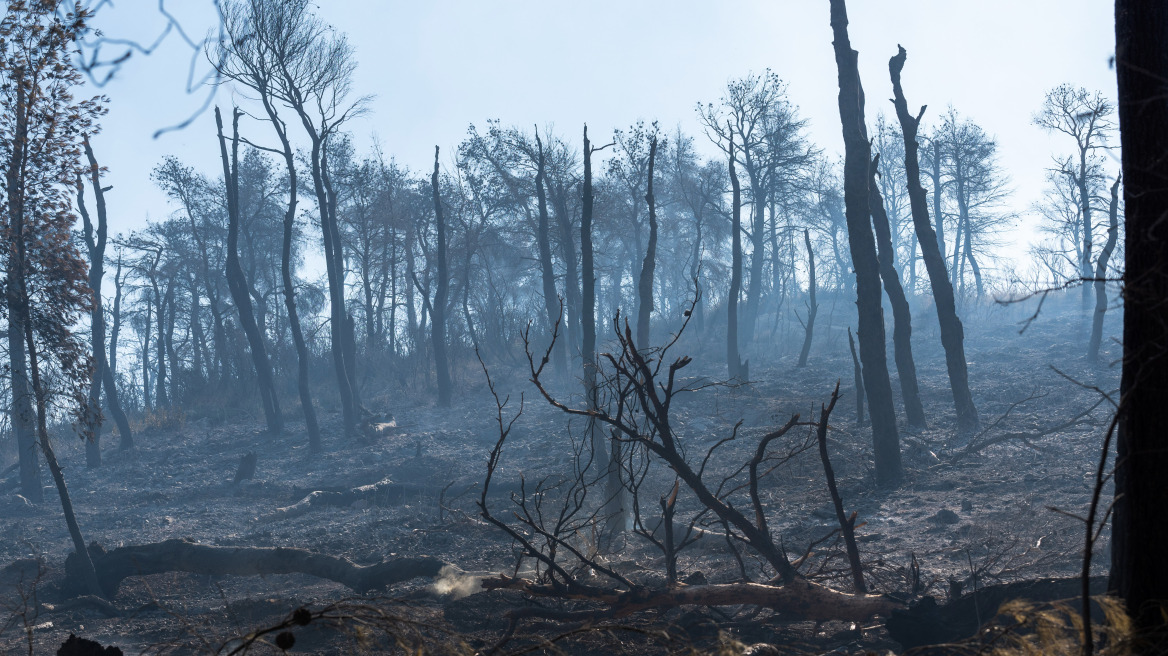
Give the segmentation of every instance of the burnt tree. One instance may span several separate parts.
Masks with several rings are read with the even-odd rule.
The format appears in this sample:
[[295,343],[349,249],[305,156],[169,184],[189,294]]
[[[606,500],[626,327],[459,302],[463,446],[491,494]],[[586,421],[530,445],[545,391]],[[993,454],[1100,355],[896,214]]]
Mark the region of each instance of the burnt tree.
[[804,240],[807,252],[808,264],[808,275],[809,279],[807,307],[808,311],[806,320],[800,319],[805,331],[804,339],[801,349],[797,367],[806,367],[813,338],[814,326],[818,308],[816,300],[816,286],[817,286],[814,255],[808,229],[804,229]]
[[658,237],[658,225],[656,209],[656,201],[653,190],[654,169],[658,143],[655,133],[650,142],[650,152],[648,161],[647,184],[645,198],[648,208],[649,233],[646,251],[642,264],[638,285],[637,345],[643,349],[649,348],[650,340],[650,319],[653,306],[653,287]]
[[728,139],[729,145],[728,165],[732,189],[732,262],[730,286],[727,298],[727,350],[728,378],[744,382],[747,377],[745,364],[741,361],[738,347],[739,339],[739,329],[738,304],[742,281],[741,200],[741,189],[735,166],[733,132],[731,128]]
[[[912,216],[922,255],[929,277],[938,319],[941,339],[945,352],[947,370],[956,411],[959,430],[972,431],[978,426],[979,421],[968,383],[968,372],[964,349],[964,333],[962,323],[956,311],[953,289],[948,277],[939,235],[934,229],[930,220],[926,194],[920,180],[918,130],[925,107],[914,117],[910,114],[901,84],[901,74],[907,55],[903,47],[899,47],[898,54],[890,59],[889,66],[894,95],[893,101],[902,130],[905,146],[905,163]],[[939,228],[943,218],[938,214],[935,218]],[[934,199],[938,197],[940,190],[935,184]]]
[[1111,574],[1111,586],[1125,601],[1140,629],[1164,631],[1167,621],[1159,602],[1168,599],[1168,559],[1164,559],[1163,546],[1168,540],[1165,510],[1168,506],[1168,487],[1163,484],[1163,474],[1168,468],[1168,404],[1168,323],[1164,319],[1164,299],[1168,297],[1168,204],[1168,162],[1163,155],[1168,151],[1168,38],[1168,4],[1133,0],[1116,0],[1116,65],[1118,84],[1118,106],[1124,187],[1126,264],[1124,298],[1123,365],[1116,465]]
[[89,256],[88,282],[92,295],[90,314],[91,343],[94,368],[89,395],[89,404],[86,422],[90,435],[86,445],[87,466],[93,468],[101,465],[100,439],[101,423],[100,409],[101,393],[104,388],[107,404],[116,424],[123,443],[132,442],[132,434],[128,419],[121,405],[112,368],[106,354],[106,328],[101,289],[104,276],[105,250],[108,235],[107,212],[105,193],[110,188],[101,186],[101,172],[87,135],[83,135],[82,145],[89,165],[89,173],[95,196],[96,224],[92,220],[84,201],[84,183],[81,174],[77,178],[78,209],[83,221],[83,235]]
[[215,116],[225,183],[228,215],[228,228],[226,266],[226,275],[229,288],[240,319],[240,323],[248,340],[253,364],[256,370],[259,391],[268,429],[271,434],[277,435],[283,432],[283,420],[275,387],[272,371],[263,336],[254,315],[248,283],[239,260],[238,243],[240,218],[238,186],[238,147],[239,143],[238,122],[242,111],[233,109],[232,137],[230,154],[224,133],[221,113],[216,106]]
[[879,169],[879,153],[873,158],[870,168],[869,191],[869,202],[878,250],[879,269],[885,292],[892,308],[894,323],[894,359],[900,384],[908,425],[915,428],[925,428],[927,423],[920,395],[911,343],[911,310],[898,273],[895,267],[895,249],[892,242],[890,224],[876,177]]
[[1103,326],[1108,302],[1106,288],[1107,267],[1118,240],[1118,189],[1121,182],[1121,177],[1117,177],[1111,188],[1111,195],[1109,207],[1109,223],[1106,241],[1100,253],[1096,266],[1093,284],[1095,296],[1095,306],[1093,315],[1092,328],[1089,339],[1087,357],[1089,362],[1094,362],[1098,360],[1102,338]]
[[845,210],[850,250],[856,274],[859,352],[872,425],[876,480],[882,486],[896,485],[902,477],[901,454],[890,380],[888,373],[881,296],[880,269],[869,211],[868,174],[871,150],[864,123],[864,97],[857,65],[858,53],[851,48],[847,29],[848,21],[844,0],[831,0],[830,7],[839,85],[839,107],[845,147],[844,182]]
[[[546,197],[545,182],[546,170],[543,146],[537,131],[535,137],[538,148],[537,171],[535,182],[538,210],[537,243],[540,265],[545,314],[549,335],[555,331],[560,318],[560,309],[555,284],[550,242],[550,219]],[[566,340],[558,340],[555,356],[556,371],[562,375],[566,370],[567,362]]]
[[436,145],[434,167],[431,179],[435,212],[436,238],[437,278],[431,312],[431,335],[438,390],[438,405],[442,407],[450,406],[452,392],[452,384],[448,362],[446,338],[446,317],[449,276],[447,256],[446,227],[439,186],[439,147]]

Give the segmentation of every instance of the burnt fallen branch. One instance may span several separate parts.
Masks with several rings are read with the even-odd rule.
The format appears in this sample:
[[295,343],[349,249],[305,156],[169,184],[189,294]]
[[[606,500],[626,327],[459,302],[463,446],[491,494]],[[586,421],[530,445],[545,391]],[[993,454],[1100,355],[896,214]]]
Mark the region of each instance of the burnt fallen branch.
[[[162,542],[121,547],[108,551],[94,542],[89,548],[101,588],[107,598],[113,598],[125,578],[171,572],[187,572],[192,574],[247,576],[299,573],[333,581],[361,593],[383,589],[394,584],[421,577],[433,578],[449,564],[436,558],[426,557],[395,558],[370,565],[359,565],[345,558],[289,547],[231,547],[204,545],[181,539],[170,539]],[[76,554],[72,553],[66,560],[66,592],[77,592]]]
[[804,620],[823,621],[833,620],[862,621],[880,614],[887,614],[904,605],[889,597],[874,595],[854,595],[840,592],[804,579],[782,586],[749,582],[680,586],[665,589],[636,587],[627,590],[588,588],[584,587],[568,592],[555,585],[541,584],[534,580],[501,575],[483,580],[483,587],[488,590],[503,589],[517,590],[533,596],[551,597],[603,603],[609,607],[607,611],[597,614],[597,618],[620,618],[643,610],[670,608],[687,605],[710,606],[754,605],[769,608]]

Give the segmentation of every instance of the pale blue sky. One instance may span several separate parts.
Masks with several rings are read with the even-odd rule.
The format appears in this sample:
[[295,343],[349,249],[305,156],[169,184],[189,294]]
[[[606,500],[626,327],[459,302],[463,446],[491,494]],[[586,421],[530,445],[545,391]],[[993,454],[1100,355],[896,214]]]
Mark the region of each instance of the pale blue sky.
[[[507,124],[550,124],[575,142],[585,120],[596,138],[643,118],[700,135],[693,107],[699,101],[716,101],[728,79],[770,67],[789,83],[790,97],[810,123],[810,137],[830,155],[842,151],[827,0],[592,0],[583,3],[554,0],[436,0],[431,2],[320,0],[318,14],[348,35],[359,57],[354,91],[374,96],[368,115],[350,126],[360,146],[368,147],[375,136],[385,151],[416,170],[429,165],[435,143],[450,155],[470,124],[497,117]],[[1115,77],[1107,62],[1113,51],[1113,5],[1103,0],[982,0],[973,3],[942,0],[854,0],[849,5],[852,44],[858,49],[870,125],[879,109],[890,113],[887,61],[900,43],[909,51],[904,81],[910,105],[929,104],[925,122],[942,114],[950,104],[998,138],[1002,162],[1013,181],[1015,209],[1025,217],[1039,196],[1051,153],[1068,145],[1030,125],[1046,90],[1064,81],[1115,96]],[[212,114],[207,111],[186,128],[152,139],[154,131],[183,120],[200,106],[206,92],[185,90],[190,49],[172,35],[153,57],[133,57],[103,91],[111,97],[110,111],[95,147],[116,189],[110,196],[112,230],[127,231],[168,213],[165,197],[149,182],[149,172],[165,154],[174,154],[211,175],[219,170]],[[113,9],[104,8],[98,24],[109,35],[150,40],[164,24],[154,0],[119,0]],[[210,0],[169,0],[190,33],[201,37],[214,23]],[[270,142],[270,129],[255,123],[242,127],[250,138]],[[216,100],[225,107],[232,103],[231,90],[223,89]]]

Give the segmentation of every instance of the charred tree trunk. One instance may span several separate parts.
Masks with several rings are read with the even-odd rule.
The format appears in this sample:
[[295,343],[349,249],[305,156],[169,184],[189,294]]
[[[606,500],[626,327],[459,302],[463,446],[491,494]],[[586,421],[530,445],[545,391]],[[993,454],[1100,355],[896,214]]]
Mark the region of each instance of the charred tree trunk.
[[[905,158],[908,190],[915,230],[920,245],[922,256],[930,282],[939,323],[941,339],[945,352],[948,375],[960,430],[969,431],[975,430],[979,423],[977,411],[973,401],[968,382],[968,374],[963,342],[964,338],[963,327],[956,311],[953,289],[948,278],[939,234],[935,233],[930,221],[926,195],[920,181],[917,134],[924,106],[915,118],[910,114],[901,84],[901,74],[907,55],[904,49],[900,48],[898,54],[890,59],[889,66],[893,86],[895,107],[905,141]],[[941,225],[941,216],[936,214],[937,226]],[[935,199],[940,190],[934,188]]]
[[1158,602],[1168,599],[1168,563],[1162,548],[1168,540],[1168,524],[1164,520],[1168,491],[1162,479],[1168,468],[1168,404],[1168,324],[1164,320],[1164,299],[1168,297],[1168,202],[1168,162],[1163,155],[1168,151],[1168,38],[1168,7],[1165,3],[1116,0],[1116,62],[1125,219],[1124,350],[1116,466],[1112,553],[1111,586],[1125,601],[1139,628],[1163,633],[1167,622]]
[[334,212],[335,208],[325,184],[327,161],[324,138],[310,131],[312,139],[311,166],[314,187],[320,219],[329,290],[331,352],[341,405],[346,435],[354,435],[357,430],[359,405],[351,381],[348,362],[345,356],[346,346],[346,312],[344,296],[344,271],[342,265],[340,237]]
[[637,347],[642,350],[650,348],[650,319],[654,304],[653,293],[653,285],[656,261],[656,253],[658,237],[658,226],[656,212],[656,205],[653,189],[654,166],[657,149],[657,139],[654,135],[650,142],[650,151],[648,165],[647,191],[645,197],[648,207],[649,234],[647,246],[640,273],[638,288]]
[[845,146],[845,171],[844,176],[845,214],[848,227],[850,250],[856,273],[859,348],[864,381],[872,423],[876,480],[880,486],[895,486],[902,477],[901,455],[891,386],[888,373],[881,295],[880,269],[869,211],[868,175],[871,150],[864,123],[864,97],[857,65],[858,53],[851,47],[847,30],[848,19],[844,0],[831,0],[831,21],[839,80],[839,106]]
[[[47,409],[46,391],[40,378],[37,353],[35,347],[32,324],[26,321],[24,325],[24,336],[28,354],[32,385],[36,400],[36,423],[39,444],[58,492],[69,533],[78,557],[83,585],[89,594],[98,595],[102,594],[93,564],[89,557],[85,542],[75,515],[62,470],[57,461],[49,439],[46,416]],[[29,300],[26,294],[22,302],[27,313]],[[17,249],[24,249],[21,244]],[[21,290],[26,289],[22,283]]]
[[287,134],[286,126],[276,114],[268,96],[262,94],[261,99],[280,140],[288,179],[288,203],[283,219],[281,253],[281,278],[285,307],[289,321],[289,326],[297,356],[297,377],[298,393],[309,439],[310,452],[317,453],[322,450],[321,434],[309,384],[310,356],[303,332],[295,299],[295,288],[292,272],[292,249],[298,200],[298,179],[293,150]]
[[[241,576],[301,573],[337,582],[357,592],[363,593],[383,589],[390,585],[417,577],[435,577],[448,563],[429,557],[397,558],[370,565],[357,565],[345,558],[288,547],[226,547],[197,544],[186,540],[172,539],[157,543],[122,546],[107,552],[98,545],[93,545],[93,559],[100,572],[98,579],[104,595],[114,597],[125,578],[177,571],[206,575],[226,575]],[[74,556],[65,562],[67,573],[75,564]]]
[[572,227],[565,196],[567,192],[559,188],[555,196],[556,220],[560,233],[560,249],[565,269],[565,279],[564,286],[567,309],[567,346],[569,350],[569,357],[574,359],[576,351],[580,347],[581,305],[579,276],[575,246],[572,237]]
[[1108,264],[1117,243],[1118,233],[1118,190],[1121,178],[1117,177],[1111,188],[1111,196],[1109,208],[1109,225],[1107,233],[1107,239],[1101,251],[1096,267],[1093,284],[1095,296],[1095,306],[1091,333],[1088,346],[1087,356],[1088,362],[1097,362],[1101,344],[1104,320],[1107,309],[1106,278]]
[[100,436],[101,432],[101,392],[104,383],[106,390],[106,400],[120,432],[124,436],[130,432],[128,421],[121,407],[106,356],[105,345],[105,321],[101,290],[104,273],[104,254],[107,238],[107,213],[104,193],[108,188],[101,187],[100,170],[87,136],[84,134],[82,143],[90,168],[90,175],[95,195],[97,219],[96,226],[92,221],[84,201],[84,181],[79,175],[77,183],[78,195],[78,208],[83,220],[83,234],[90,260],[88,283],[92,292],[91,311],[91,345],[94,368],[88,399],[89,405],[85,419],[87,435],[86,445],[87,467],[94,468],[101,466]]
[[741,337],[746,345],[752,345],[755,334],[760,304],[765,252],[765,216],[766,200],[765,191],[761,189],[761,175],[751,177],[751,182],[754,199],[751,221],[751,233],[752,251],[750,265],[750,273],[744,317],[745,327]]
[[[933,182],[932,198],[933,204],[933,218],[936,223],[935,235],[938,251],[941,255],[942,270],[944,271],[944,256],[946,249],[944,235],[944,218],[941,207],[941,195],[942,191],[941,174],[941,145],[937,139],[933,138],[931,142],[931,148],[933,152],[931,172],[930,176]],[[894,91],[899,88],[900,72],[903,67],[903,59],[895,71],[893,80]],[[922,106],[921,114],[917,116],[914,122],[914,133],[919,126],[919,122],[925,106]],[[922,245],[922,260],[926,249]],[[903,131],[904,125],[904,119],[900,119]],[[907,112],[907,102],[906,104],[905,115],[911,117]],[[919,170],[919,161],[914,166]],[[890,60],[890,70],[893,65]],[[914,147],[915,152],[920,147]],[[899,118],[901,113],[897,109]],[[894,97],[894,103],[898,101]]]
[[864,426],[864,400],[866,396],[864,385],[861,363],[856,348],[856,344],[849,326],[848,333],[849,346],[853,364],[854,378],[854,385],[856,393],[856,420],[857,426]]
[[[115,293],[112,311],[112,323],[109,341],[109,355],[103,381],[108,399],[119,398],[116,383],[117,359],[117,351],[121,325],[121,303],[123,279],[121,274],[122,262],[120,254],[116,266],[114,281]],[[119,444],[119,450],[128,450],[134,447],[133,437],[126,414],[121,410],[120,401],[116,410],[110,409],[114,414],[120,435]]]
[[152,277],[151,282],[155,306],[156,341],[155,346],[156,355],[155,360],[156,373],[155,384],[155,401],[157,406],[164,408],[169,406],[171,402],[166,386],[167,374],[166,331],[166,306],[164,293],[160,288],[158,268],[151,272]]
[[877,242],[880,273],[893,313],[894,323],[894,358],[904,402],[907,422],[910,427],[924,429],[927,423],[920,395],[911,343],[911,310],[894,263],[895,249],[891,240],[891,228],[876,179],[879,155],[873,158],[870,168],[869,189],[870,209]]
[[447,356],[446,333],[446,315],[449,274],[448,270],[445,220],[440,196],[439,181],[439,149],[436,145],[434,168],[431,179],[433,192],[437,238],[436,256],[437,260],[437,278],[431,314],[431,335],[434,357],[438,390],[438,406],[449,407],[452,394],[452,384]]
[[741,290],[742,278],[741,211],[741,189],[735,166],[733,132],[729,130],[729,174],[732,185],[732,262],[730,286],[727,298],[727,351],[728,377],[733,381],[746,382],[738,348],[739,332],[738,302]]
[[229,224],[226,263],[226,274],[230,291],[237,309],[242,327],[248,340],[268,429],[273,436],[283,433],[283,421],[276,392],[271,368],[263,338],[254,317],[246,279],[238,258],[239,207],[238,190],[238,128],[239,110],[233,110],[233,134],[230,155],[224,134],[221,114],[216,107],[215,113],[225,182],[227,186],[227,203]]
[[[542,286],[548,335],[553,335],[558,329],[557,325],[560,319],[560,308],[556,291],[550,243],[550,222],[545,189],[545,160],[541,141],[537,132],[536,139],[538,147],[538,165],[535,181],[538,209],[537,243],[542,277]],[[556,342],[554,350],[554,365],[558,374],[562,376],[566,373],[567,361],[567,340],[561,335]]]
[[815,267],[814,254],[809,235],[809,230],[804,229],[804,241],[806,246],[808,261],[809,287],[808,292],[808,312],[807,319],[803,323],[805,334],[797,367],[806,367],[813,338],[814,326],[818,308],[816,300],[816,289],[817,285]]

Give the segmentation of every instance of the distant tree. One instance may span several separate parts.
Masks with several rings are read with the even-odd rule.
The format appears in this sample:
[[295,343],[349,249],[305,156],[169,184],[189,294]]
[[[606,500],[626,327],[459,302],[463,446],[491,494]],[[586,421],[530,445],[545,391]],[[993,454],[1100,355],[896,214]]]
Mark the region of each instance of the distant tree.
[[277,66],[278,55],[271,50],[290,39],[281,6],[265,0],[227,2],[223,8],[223,27],[227,37],[218,43],[211,60],[220,75],[243,85],[255,92],[278,138],[287,178],[287,201],[282,224],[280,271],[284,302],[298,363],[298,390],[311,449],[318,451],[321,447],[321,435],[309,385],[309,353],[301,325],[292,271],[299,186],[294,152],[286,123],[279,113],[279,106],[290,104],[290,99],[282,96],[281,91],[291,89],[283,83],[287,78]]
[[1069,179],[1076,191],[1068,200],[1076,201],[1079,226],[1074,244],[1079,277],[1082,281],[1082,302],[1085,310],[1090,302],[1092,287],[1087,283],[1094,275],[1092,260],[1096,228],[1092,219],[1092,202],[1101,195],[1104,179],[1102,149],[1106,148],[1116,125],[1111,117],[1115,109],[1100,91],[1093,92],[1067,84],[1062,84],[1047,93],[1041,109],[1034,117],[1033,123],[1049,132],[1061,133],[1074,140],[1074,152],[1066,156],[1056,156],[1052,173]]
[[767,232],[766,225],[766,208],[770,205],[772,227],[776,221],[773,199],[781,186],[791,183],[814,159],[815,150],[806,139],[806,122],[787,98],[787,85],[769,70],[760,75],[751,74],[728,83],[725,93],[718,103],[698,104],[697,111],[709,137],[722,151],[728,153],[731,131],[738,136],[738,162],[746,173],[751,201],[750,235],[752,248],[745,310],[743,339],[747,344],[753,339],[761,297]]
[[637,347],[643,349],[650,348],[650,318],[654,303],[653,297],[654,275],[656,264],[658,236],[657,203],[653,190],[653,182],[658,146],[658,138],[656,134],[650,137],[648,164],[646,176],[646,190],[645,199],[648,212],[648,239],[645,254],[640,271],[638,286]]
[[1104,320],[1108,304],[1106,289],[1109,262],[1118,242],[1119,222],[1119,189],[1121,178],[1117,177],[1111,187],[1111,195],[1108,212],[1109,220],[1106,239],[1097,261],[1092,285],[1095,293],[1095,305],[1091,331],[1088,342],[1087,357],[1089,362],[1095,362],[1098,358],[1102,337]]
[[447,252],[447,230],[439,187],[439,149],[436,145],[434,167],[431,179],[435,214],[436,246],[436,272],[437,278],[432,306],[431,333],[438,389],[438,406],[449,407],[452,394],[452,384],[447,354],[446,315],[449,278]]
[[92,434],[86,445],[87,466],[93,468],[101,465],[100,437],[101,425],[100,409],[102,389],[121,436],[121,443],[124,449],[133,442],[132,433],[127,416],[122,408],[112,368],[106,353],[106,327],[104,306],[101,293],[104,276],[105,252],[108,236],[107,206],[104,193],[110,189],[101,184],[101,171],[87,135],[83,135],[82,142],[89,167],[88,172],[95,196],[96,224],[92,219],[85,204],[84,177],[80,172],[77,178],[77,206],[83,220],[83,235],[90,260],[89,265],[88,282],[92,295],[90,313],[91,347],[94,370],[88,400],[87,428]]
[[730,283],[727,298],[727,354],[728,376],[733,381],[745,382],[748,377],[747,364],[742,362],[739,347],[739,321],[738,304],[741,291],[742,270],[741,221],[741,189],[735,166],[734,135],[732,128],[727,129],[728,168],[732,191],[731,212],[732,258]]
[[943,156],[941,169],[951,182],[948,187],[958,211],[950,271],[950,282],[959,293],[965,286],[965,264],[970,266],[979,299],[984,295],[985,285],[978,257],[988,255],[989,247],[995,245],[994,236],[1014,218],[1002,207],[1009,194],[1008,179],[997,160],[997,142],[979,126],[950,109],[934,138],[939,145]]
[[283,419],[263,332],[253,313],[249,282],[239,261],[238,248],[238,237],[240,230],[239,160],[238,153],[239,140],[238,121],[241,111],[233,109],[231,145],[230,150],[224,132],[221,114],[216,106],[215,113],[225,183],[229,222],[226,263],[226,276],[239,319],[249,343],[251,356],[256,372],[261,400],[270,434],[279,436],[283,431]]
[[344,36],[335,32],[312,13],[310,0],[246,0],[264,11],[265,20],[252,22],[253,30],[245,36],[262,44],[263,67],[271,70],[272,97],[295,112],[310,143],[307,159],[321,226],[329,293],[331,349],[346,433],[355,433],[363,411],[357,384],[355,335],[352,318],[346,309],[344,249],[337,212],[338,200],[330,160],[343,125],[364,110],[364,99],[350,100],[352,76],[356,66],[354,51]]

